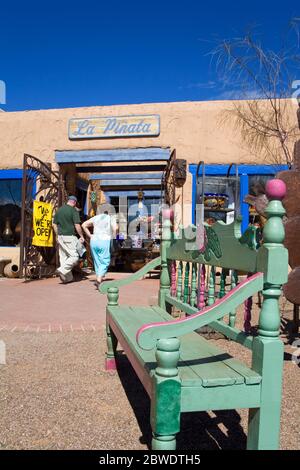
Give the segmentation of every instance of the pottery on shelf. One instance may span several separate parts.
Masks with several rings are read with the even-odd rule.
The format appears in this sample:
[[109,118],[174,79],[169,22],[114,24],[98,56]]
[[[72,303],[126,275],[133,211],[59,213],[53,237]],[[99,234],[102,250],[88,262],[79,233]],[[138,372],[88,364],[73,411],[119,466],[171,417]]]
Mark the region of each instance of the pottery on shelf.
[[5,221],[5,225],[4,229],[2,233],[2,238],[5,243],[9,243],[12,242],[13,238],[13,234],[10,223],[10,218],[8,217],[6,217]]

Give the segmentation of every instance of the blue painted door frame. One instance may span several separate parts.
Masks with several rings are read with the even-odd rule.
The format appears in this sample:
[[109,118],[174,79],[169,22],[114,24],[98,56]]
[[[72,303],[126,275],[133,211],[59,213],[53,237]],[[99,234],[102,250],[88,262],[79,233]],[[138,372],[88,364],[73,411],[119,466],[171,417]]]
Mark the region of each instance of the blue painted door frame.
[[[240,200],[241,214],[243,219],[242,222],[242,232],[246,229],[249,223],[249,206],[244,201],[245,196],[249,193],[249,175],[269,175],[274,176],[277,172],[288,169],[288,165],[238,165],[238,171],[240,179]],[[226,176],[228,170],[230,165],[221,165],[211,164],[213,165],[205,164],[205,176]],[[196,178],[197,164],[189,164],[189,171],[192,175],[192,223],[195,223],[196,192]],[[202,168],[200,168],[199,175],[202,175]],[[231,174],[235,174],[233,170]]]
[[[3,179],[22,180],[23,176],[23,170],[21,169],[0,169],[0,180]],[[36,175],[34,178],[34,181],[35,179],[32,190],[33,194],[35,194],[36,188]]]

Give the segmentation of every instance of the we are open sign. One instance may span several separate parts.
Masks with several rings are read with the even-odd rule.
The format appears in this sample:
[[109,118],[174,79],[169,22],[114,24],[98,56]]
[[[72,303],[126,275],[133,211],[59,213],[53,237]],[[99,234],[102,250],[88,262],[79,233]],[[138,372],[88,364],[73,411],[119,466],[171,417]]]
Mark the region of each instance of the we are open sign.
[[98,117],[77,119],[69,119],[69,139],[83,139],[102,138],[152,136],[158,136],[160,132],[160,119],[159,115],[131,115],[129,116],[120,116],[116,117],[112,116],[108,117]]
[[52,219],[52,204],[35,200],[33,203],[33,231],[34,233],[32,241],[32,245],[44,247],[53,247],[53,242]]

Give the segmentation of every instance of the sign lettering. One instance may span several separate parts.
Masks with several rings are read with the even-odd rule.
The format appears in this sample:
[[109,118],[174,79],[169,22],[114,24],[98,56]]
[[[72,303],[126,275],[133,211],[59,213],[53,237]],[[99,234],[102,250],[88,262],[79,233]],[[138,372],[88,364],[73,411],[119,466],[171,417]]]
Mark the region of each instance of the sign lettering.
[[33,227],[34,235],[32,241],[32,245],[38,246],[49,247],[53,247],[53,242],[52,219],[52,206],[51,204],[39,201],[34,201],[33,210]]
[[69,139],[76,139],[105,138],[122,137],[155,136],[158,136],[160,132],[160,119],[158,115],[144,115],[140,116],[130,115],[132,116],[106,117],[100,117],[77,119],[70,119],[69,124]]

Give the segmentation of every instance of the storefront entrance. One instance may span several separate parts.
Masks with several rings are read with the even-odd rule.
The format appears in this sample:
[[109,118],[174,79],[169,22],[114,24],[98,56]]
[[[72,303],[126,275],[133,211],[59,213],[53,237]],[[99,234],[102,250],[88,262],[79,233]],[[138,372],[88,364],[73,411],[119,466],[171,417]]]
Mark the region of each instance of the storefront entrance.
[[[51,170],[51,167],[35,157],[25,154],[24,156],[22,185],[21,208],[20,253],[19,272],[19,276],[28,279],[33,279],[45,277],[53,275],[57,266],[57,257],[55,245],[52,238],[49,244],[34,242],[34,233],[33,228],[35,223],[37,223],[36,230],[40,236],[52,230],[47,227],[46,216],[43,212],[43,207],[51,207],[51,211],[56,211],[61,204],[64,197],[64,188],[59,179],[59,175]],[[41,203],[41,219],[34,221],[35,217],[35,201]],[[48,214],[51,218],[53,214]]]
[[[75,193],[80,201],[80,213],[82,222],[95,215],[100,207],[107,209],[118,218],[119,231],[111,246],[111,267],[116,270],[135,271],[154,257],[159,255],[160,237],[159,222],[159,209],[165,198],[164,189],[162,185],[163,176],[170,157],[170,149],[154,148],[140,148],[136,149],[121,149],[94,151],[64,152],[56,152],[56,157],[67,193]],[[92,260],[87,246],[87,257],[84,261],[84,265],[88,268],[92,267]],[[86,186],[86,191],[82,192],[83,182]],[[78,186],[79,180],[81,184],[81,193]]]

